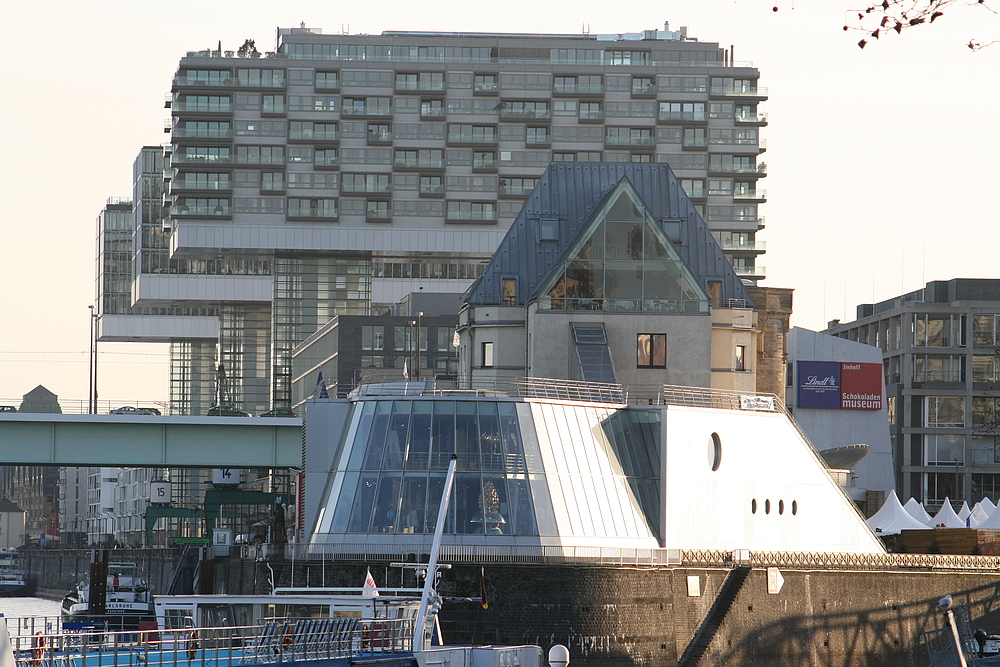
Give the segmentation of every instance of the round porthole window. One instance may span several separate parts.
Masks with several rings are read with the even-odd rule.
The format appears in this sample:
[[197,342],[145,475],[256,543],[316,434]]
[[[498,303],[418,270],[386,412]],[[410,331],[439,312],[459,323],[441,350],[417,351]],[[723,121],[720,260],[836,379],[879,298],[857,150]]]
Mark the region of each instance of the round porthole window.
[[752,514],[755,514],[757,510],[757,503],[756,499],[752,499],[751,506],[751,510]]
[[771,504],[769,499],[765,499],[765,514],[769,514],[771,509]]
[[712,471],[717,471],[721,463],[721,440],[718,434],[714,432],[711,435],[708,445],[708,461]]
[[778,509],[779,515],[783,515],[785,507],[784,502],[783,500],[779,500]]

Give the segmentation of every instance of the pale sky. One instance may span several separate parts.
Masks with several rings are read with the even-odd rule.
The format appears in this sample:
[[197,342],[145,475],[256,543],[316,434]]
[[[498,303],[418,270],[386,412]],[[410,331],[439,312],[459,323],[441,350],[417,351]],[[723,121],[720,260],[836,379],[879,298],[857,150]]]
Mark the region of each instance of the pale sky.
[[[761,212],[768,226],[757,237],[767,243],[765,285],[795,288],[792,324],[820,331],[830,319],[854,320],[855,306],[920,288],[926,281],[962,277],[1000,277],[995,265],[995,206],[1000,160],[990,152],[999,145],[1000,45],[973,53],[965,45],[972,38],[984,43],[1000,37],[1000,18],[980,8],[958,6],[932,25],[887,36],[861,50],[856,45],[862,34],[841,29],[853,16],[851,0],[777,0],[777,13],[772,0],[636,0],[626,3],[539,0],[402,2],[398,0],[352,3],[207,0],[164,3],[96,0],[11,0],[0,4],[0,24],[5,25],[0,76],[0,279],[3,293],[0,323],[0,404],[11,404],[40,383],[56,393],[65,405],[87,397],[88,306],[94,299],[96,218],[108,196],[131,196],[131,164],[141,146],[163,144],[164,99],[180,58],[189,50],[238,47],[249,37],[263,50],[274,50],[275,28],[307,25],[327,32],[375,33],[392,30],[579,33],[587,25],[591,33],[637,32],[644,29],[687,26],[689,36],[734,47],[737,61],[752,61],[771,97],[762,107],[771,122],[762,132],[769,175],[758,185],[769,193]],[[166,345],[101,344],[99,399],[125,403],[168,399]]]

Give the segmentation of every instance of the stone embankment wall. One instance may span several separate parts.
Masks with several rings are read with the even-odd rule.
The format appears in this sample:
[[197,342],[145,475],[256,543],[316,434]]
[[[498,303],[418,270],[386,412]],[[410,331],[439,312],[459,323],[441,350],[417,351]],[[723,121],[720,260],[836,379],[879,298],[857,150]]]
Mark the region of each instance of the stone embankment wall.
[[[778,594],[769,594],[765,569],[753,569],[743,585],[699,665],[791,667],[836,665],[898,667],[928,664],[922,632],[942,627],[943,617],[936,602],[947,593],[970,606],[973,627],[1000,634],[1000,573],[980,572],[780,570],[785,582]],[[535,643],[546,649],[558,642],[570,647],[572,663],[581,667],[674,667],[705,618],[729,571],[722,568],[621,568],[586,566],[485,565],[483,571],[489,609],[474,600],[451,600],[440,615],[443,634],[449,643]],[[369,567],[381,587],[415,584],[382,563],[340,562],[256,562],[251,560],[223,559],[216,561],[216,591],[221,593],[268,592],[272,578],[277,586],[360,586]],[[40,552],[29,561],[41,587],[54,588],[77,580],[89,561],[88,553],[54,552]],[[445,597],[468,598],[480,595],[480,567],[459,565],[443,573],[440,590]],[[144,552],[123,559],[112,551],[112,560],[134,560],[147,566],[154,585],[171,579],[174,565],[166,554]],[[692,594],[691,577],[697,577],[698,596]]]

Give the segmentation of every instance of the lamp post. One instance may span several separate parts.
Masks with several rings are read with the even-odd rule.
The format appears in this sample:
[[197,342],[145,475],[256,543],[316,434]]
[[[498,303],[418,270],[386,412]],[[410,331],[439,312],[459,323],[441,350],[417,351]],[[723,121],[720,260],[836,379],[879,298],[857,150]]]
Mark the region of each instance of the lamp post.
[[96,355],[96,332],[95,324],[96,314],[94,305],[89,305],[90,334],[89,351],[89,371],[88,394],[88,414],[96,414],[96,386],[97,378]]
[[415,342],[416,352],[416,362],[414,370],[414,376],[416,380],[420,380],[420,350],[419,346],[420,342],[420,333],[421,329],[420,322],[424,312],[420,311],[418,313]]

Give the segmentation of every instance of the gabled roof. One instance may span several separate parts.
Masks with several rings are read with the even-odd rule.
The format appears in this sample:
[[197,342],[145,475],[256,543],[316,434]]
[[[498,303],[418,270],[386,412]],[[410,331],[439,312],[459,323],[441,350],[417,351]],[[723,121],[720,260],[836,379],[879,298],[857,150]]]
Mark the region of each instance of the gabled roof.
[[668,165],[644,163],[611,163],[558,162],[550,164],[517,216],[484,272],[465,294],[470,305],[499,304],[503,278],[517,278],[516,305],[523,305],[537,298],[547,279],[569,256],[582,234],[587,233],[595,215],[623,180],[627,180],[654,220],[660,223],[665,234],[673,243],[673,248],[704,292],[709,281],[719,281],[722,286],[721,299],[741,299],[753,304],[740,280]]
[[0,499],[0,513],[21,512],[26,512],[10,500],[5,497]]

